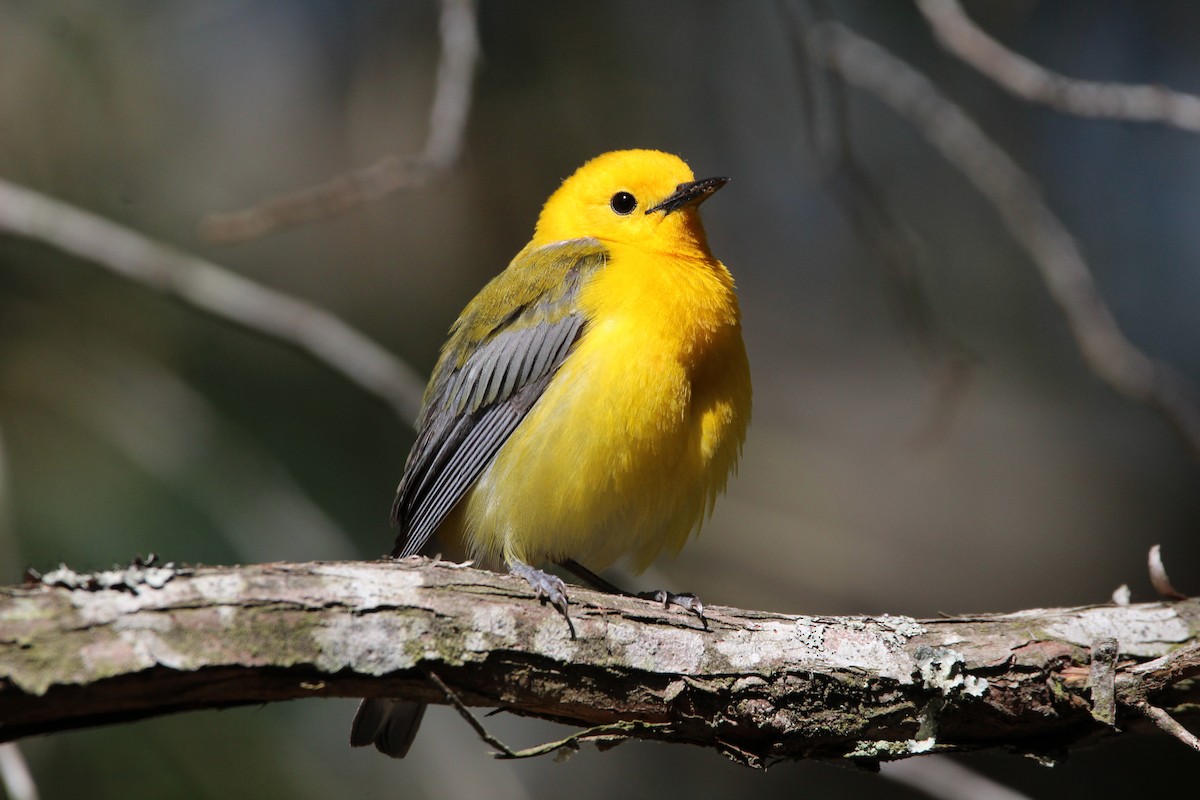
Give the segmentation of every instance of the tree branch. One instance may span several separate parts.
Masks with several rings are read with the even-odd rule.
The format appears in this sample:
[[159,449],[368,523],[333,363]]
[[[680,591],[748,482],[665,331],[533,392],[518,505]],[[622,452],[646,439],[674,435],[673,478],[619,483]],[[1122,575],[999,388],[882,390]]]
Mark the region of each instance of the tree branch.
[[796,58],[799,95],[803,111],[805,140],[822,169],[822,182],[859,237],[875,256],[886,291],[884,296],[905,337],[934,369],[936,394],[928,417],[913,442],[928,445],[946,433],[966,394],[977,358],[944,325],[930,298],[926,282],[928,251],[917,232],[900,217],[855,150],[847,86],[836,73],[819,67],[808,43],[808,30],[830,17],[823,3],[813,3],[783,6],[785,24]]
[[127,279],[176,298],[197,309],[298,349],[389,405],[406,424],[417,417],[425,380],[406,364],[332,313],[305,301],[254,282],[213,263],[182,252],[93,213],[0,178],[0,234],[6,233],[40,242],[89,261]]
[[1061,309],[1085,361],[1092,371],[1121,393],[1158,411],[1177,430],[1195,457],[1200,457],[1200,390],[1173,366],[1147,355],[1125,336],[1100,292],[1077,241],[1043,199],[1033,180],[956,105],[946,98],[924,75],[873,41],[836,22],[827,21],[811,29],[808,45],[816,58],[851,84],[873,95],[916,126],[920,134],[969,180],[994,208],[1016,242],[1030,255],[1053,299]]
[[561,616],[532,602],[526,584],[508,576],[413,557],[402,562],[344,562],[184,568],[142,565],[84,576],[63,568],[20,587],[0,588],[0,740],[184,711],[316,696],[389,696],[446,704],[449,692],[465,705],[493,706],[591,729],[562,742],[645,738],[710,746],[743,763],[761,767],[781,758],[836,757],[873,762],[932,752],[1000,747],[1051,755],[1072,744],[1113,732],[1092,716],[1089,685],[1092,643],[1109,638],[1118,644],[1112,667],[1119,727],[1153,729],[1142,717],[1193,710],[1200,699],[1200,600],[1120,606],[1105,605],[919,621],[912,618],[796,616],[709,606],[709,632],[689,617],[644,601],[571,588],[578,639],[570,640]]
[[247,209],[210,215],[201,224],[202,233],[213,242],[233,243],[257,238],[281,228],[298,226],[345,214],[368,202],[388,195],[403,188],[417,187],[449,169],[457,160],[461,151],[470,108],[473,79],[480,54],[473,0],[440,0],[441,54],[437,71],[434,97],[430,108],[427,140],[421,154],[403,158],[390,155],[365,168],[341,175],[320,184],[277,195]]
[[973,22],[958,0],[916,0],[916,6],[925,17],[936,39],[945,49],[1018,98],[1048,106],[1061,112],[1091,118],[1160,123],[1193,133],[1200,133],[1200,97],[1155,85],[1080,80],[1057,73],[1005,47]]

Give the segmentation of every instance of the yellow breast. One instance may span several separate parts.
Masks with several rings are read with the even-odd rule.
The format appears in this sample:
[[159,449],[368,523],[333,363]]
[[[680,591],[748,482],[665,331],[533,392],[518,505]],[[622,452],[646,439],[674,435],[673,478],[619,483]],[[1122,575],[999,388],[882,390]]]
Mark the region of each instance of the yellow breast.
[[676,552],[706,515],[736,464],[749,419],[751,395],[749,372],[731,277],[718,261],[654,254],[610,242],[610,261],[580,292],[580,305],[587,322],[584,334],[540,398],[468,494],[463,512],[468,544],[476,556],[535,563],[573,558],[599,571],[626,555],[632,568],[640,572],[661,551]]

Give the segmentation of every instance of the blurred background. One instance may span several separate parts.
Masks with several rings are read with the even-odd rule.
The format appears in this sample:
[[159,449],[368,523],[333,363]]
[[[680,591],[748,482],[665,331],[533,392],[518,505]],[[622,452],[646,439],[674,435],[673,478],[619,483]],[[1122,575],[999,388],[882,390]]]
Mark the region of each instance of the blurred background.
[[[904,119],[804,62],[797,31],[822,10],[803,2],[480,2],[476,22],[481,51],[461,151],[447,170],[344,215],[226,245],[202,237],[200,220],[425,147],[440,50],[437,2],[214,0],[165,3],[0,0],[0,176],[80,206],[332,311],[425,374],[458,310],[526,242],[543,199],[583,160],[611,148],[650,147],[682,154],[698,175],[734,178],[703,210],[712,248],[737,277],[755,383],[755,414],[740,473],[699,538],[636,584],[695,590],[706,602],[800,613],[949,614],[1103,602],[1124,582],[1137,600],[1153,599],[1144,568],[1147,548],[1159,542],[1177,587],[1200,591],[1200,465],[1161,416],[1119,395],[1090,371],[1036,270],[981,196]],[[44,246],[0,235],[0,580],[16,583],[25,567],[99,569],[153,551],[172,561],[210,563],[375,558],[392,546],[386,515],[413,433],[390,408],[308,357]],[[568,761],[497,762],[454,713],[433,708],[409,759],[398,763],[346,745],[353,700],[316,700],[147,721],[26,741],[21,746],[43,797],[199,798],[749,796],[923,797],[881,776],[821,763],[783,764],[759,774],[685,746],[629,743],[603,754],[587,747]],[[940,49],[910,3],[824,3],[825,13],[880,43],[932,79],[1028,171],[1079,243],[1121,327],[1138,347],[1200,380],[1200,137],[1165,126],[1081,119],[1019,101]],[[1200,5],[1188,0],[991,0],[966,4],[979,25],[1020,53],[1069,76],[1158,84],[1200,93]],[[1048,769],[1015,755],[974,755],[959,761],[1030,796],[1122,796],[1147,778],[1195,773],[1195,754],[1163,735],[1114,740]],[[805,134],[814,126],[851,142],[858,166],[910,233],[916,280],[900,286],[846,212],[844,183]],[[512,746],[526,746],[561,735],[555,725],[500,716],[487,724]],[[812,85],[824,86],[824,106],[803,101]],[[830,108],[840,91],[848,106],[844,125]]]

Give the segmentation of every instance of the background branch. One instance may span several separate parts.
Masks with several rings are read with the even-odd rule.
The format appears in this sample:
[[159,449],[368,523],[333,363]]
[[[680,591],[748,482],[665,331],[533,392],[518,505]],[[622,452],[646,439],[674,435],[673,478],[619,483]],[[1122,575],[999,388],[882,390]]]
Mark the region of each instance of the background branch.
[[86,576],[62,568],[29,585],[0,589],[0,740],[187,710],[319,696],[396,696],[444,704],[444,686],[466,705],[493,706],[591,729],[570,740],[644,738],[704,745],[752,767],[783,759],[834,757],[874,762],[933,752],[1004,747],[1045,754],[1111,732],[1092,717],[1087,690],[1092,643],[1100,636],[1118,642],[1117,680],[1120,728],[1138,727],[1129,707],[1150,702],[1162,714],[1200,699],[1200,689],[1186,680],[1200,674],[1200,600],[1122,606],[1106,605],[919,621],[908,617],[804,617],[717,607],[709,609],[710,631],[700,630],[693,619],[644,601],[572,589],[578,640],[570,640],[561,617],[535,603],[519,579],[449,564],[410,558],[404,562],[271,564],[240,567],[173,568],[142,565]]
[[928,250],[921,238],[890,203],[883,188],[855,151],[847,86],[837,73],[819,67],[806,40],[809,28],[831,18],[823,2],[783,5],[785,22],[795,56],[799,95],[804,114],[804,138],[822,170],[822,183],[853,227],[857,236],[872,253],[887,290],[885,297],[900,329],[917,352],[932,367],[937,393],[929,415],[914,441],[927,445],[939,440],[948,431],[969,387],[976,358],[946,327],[930,297],[927,285]]
[[334,178],[324,183],[275,196],[244,210],[209,215],[201,224],[202,233],[212,241],[232,243],[257,238],[280,228],[302,225],[347,213],[370,201],[383,197],[400,189],[420,186],[455,163],[461,150],[471,103],[472,84],[479,53],[473,0],[440,0],[440,19],[441,53],[436,76],[434,97],[430,108],[427,139],[422,153],[409,157],[386,156],[370,166]]
[[1049,106],[1059,111],[1083,117],[1160,123],[1200,134],[1200,97],[1159,86],[1082,80],[1059,74],[1005,47],[974,23],[957,0],[916,0],[916,6],[925,17],[938,41],[944,48],[1018,98]]
[[818,59],[850,83],[871,94],[915,125],[923,136],[974,185],[994,207],[1014,239],[1028,252],[1056,303],[1060,306],[1088,366],[1118,391],[1157,410],[1177,429],[1195,456],[1200,457],[1200,399],[1193,384],[1170,365],[1148,356],[1126,338],[1109,309],[1073,236],[1044,201],[1035,183],[985,132],[917,70],[882,47],[838,22],[828,21],[813,27],[808,43]]
[[97,215],[0,178],[0,231],[38,241],[103,267],[123,277],[176,298],[211,315],[297,348],[389,405],[406,424],[411,424],[418,412],[425,380],[413,369],[333,314],[315,305],[254,282],[210,262],[179,251]]

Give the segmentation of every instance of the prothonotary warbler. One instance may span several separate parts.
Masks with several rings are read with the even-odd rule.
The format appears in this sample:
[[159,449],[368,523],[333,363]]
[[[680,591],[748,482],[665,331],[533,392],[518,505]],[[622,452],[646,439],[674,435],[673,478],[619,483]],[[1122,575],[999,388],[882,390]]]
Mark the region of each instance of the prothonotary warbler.
[[[539,570],[539,565],[552,562],[610,590],[594,573],[623,558],[639,573],[662,551],[677,552],[709,513],[737,463],[751,413],[751,383],[733,278],[709,249],[697,207],[727,182],[725,178],[698,180],[680,158],[650,149],[603,153],[578,169],[546,200],[530,243],[472,300],[452,326],[423,399],[416,440],[407,460],[391,514],[399,529],[393,557],[420,553],[435,534],[461,541],[479,562],[504,565],[567,615],[567,596],[562,580]],[[421,704],[368,698],[355,718],[350,741],[402,758],[410,746],[423,710]],[[703,614],[694,596],[659,593],[659,597]]]

